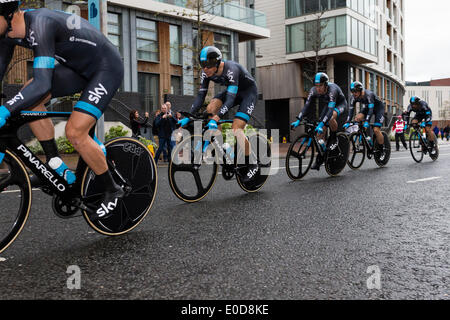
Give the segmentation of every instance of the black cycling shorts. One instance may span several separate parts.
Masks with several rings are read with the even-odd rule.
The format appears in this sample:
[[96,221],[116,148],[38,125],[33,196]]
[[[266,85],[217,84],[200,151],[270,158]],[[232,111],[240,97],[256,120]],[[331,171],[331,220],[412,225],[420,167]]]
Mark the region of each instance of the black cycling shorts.
[[[258,91],[256,86],[255,86],[242,90],[244,91],[239,90],[236,97],[234,101],[234,105],[229,108],[231,108],[239,104],[239,108],[235,116],[237,118],[247,122],[249,121],[256,104],[257,100]],[[226,100],[227,90],[226,90],[213,97],[222,101],[222,104]]]
[[[376,127],[382,127],[385,118],[384,117],[384,111],[382,108],[378,108],[373,112],[372,116],[376,115],[375,116],[375,120],[373,126]],[[364,107],[361,111],[360,113],[364,114],[364,116],[367,116],[369,109],[368,107]],[[370,119],[369,120],[370,122]]]
[[[62,97],[71,95],[82,92],[81,96],[74,108],[75,111],[81,112],[89,115],[98,120],[102,115],[121,85],[124,75],[123,63],[120,55],[114,53],[117,50],[107,50],[104,51],[108,53],[100,59],[102,60],[97,63],[97,69],[89,79],[84,78],[71,69],[61,64],[56,64],[52,81],[52,87],[51,92],[52,98]],[[106,43],[105,46],[112,46],[112,44]]]

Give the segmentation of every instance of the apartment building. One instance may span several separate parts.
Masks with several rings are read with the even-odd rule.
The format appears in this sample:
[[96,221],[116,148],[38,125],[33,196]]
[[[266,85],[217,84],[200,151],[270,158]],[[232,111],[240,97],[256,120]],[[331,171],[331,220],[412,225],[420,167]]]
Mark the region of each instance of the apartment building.
[[267,26],[271,31],[271,38],[255,40],[257,79],[265,101],[267,128],[281,128],[281,135],[290,136],[289,123],[293,121],[303,107],[309,89],[312,85],[311,80],[311,60],[318,56],[322,62],[320,71],[327,72],[333,82],[339,85],[348,97],[349,93],[349,84],[356,80],[361,81],[365,87],[374,91],[386,103],[386,127],[392,115],[400,113],[403,107],[403,96],[405,91],[404,40],[404,0],[256,0],[255,7],[267,14]]

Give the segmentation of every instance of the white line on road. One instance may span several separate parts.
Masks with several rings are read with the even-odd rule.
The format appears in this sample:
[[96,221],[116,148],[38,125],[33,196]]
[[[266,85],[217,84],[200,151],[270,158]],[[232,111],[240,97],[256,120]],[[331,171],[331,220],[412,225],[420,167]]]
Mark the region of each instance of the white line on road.
[[443,177],[431,177],[429,178],[425,178],[411,181],[407,181],[407,183],[411,184],[419,182],[431,181],[434,180],[440,179]]

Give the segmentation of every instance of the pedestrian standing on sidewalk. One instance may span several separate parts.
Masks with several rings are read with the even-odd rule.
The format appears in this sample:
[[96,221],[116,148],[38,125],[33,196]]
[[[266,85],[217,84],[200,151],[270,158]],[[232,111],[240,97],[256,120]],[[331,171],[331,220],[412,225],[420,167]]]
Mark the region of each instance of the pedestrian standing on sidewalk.
[[137,138],[142,135],[141,130],[141,128],[146,126],[148,122],[149,118],[149,113],[145,111],[145,116],[144,120],[141,121],[139,118],[139,112],[136,110],[132,110],[130,113],[130,126],[132,130],[132,136]]
[[176,123],[175,117],[168,113],[167,107],[164,103],[161,108],[161,112],[155,120],[155,124],[159,131],[158,137],[159,139],[159,147],[156,153],[155,158],[155,162],[157,163],[161,154],[166,146],[168,150],[168,157],[170,157],[172,149],[171,140],[172,133]]
[[399,115],[396,122],[394,124],[392,131],[396,132],[395,133],[396,149],[396,151],[399,151],[400,146],[399,144],[399,140],[401,140],[404,147],[407,151],[407,145],[405,140],[404,133],[407,128],[407,123],[403,120],[401,115]]

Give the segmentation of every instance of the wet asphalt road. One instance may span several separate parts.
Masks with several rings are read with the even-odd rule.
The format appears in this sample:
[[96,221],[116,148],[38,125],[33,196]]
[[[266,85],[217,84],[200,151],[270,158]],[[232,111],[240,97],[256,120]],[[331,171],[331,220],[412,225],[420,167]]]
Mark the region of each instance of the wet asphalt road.
[[[0,257],[0,299],[380,299],[450,299],[450,198],[450,144],[441,145],[441,157],[433,163],[427,155],[423,163],[415,164],[408,151],[394,152],[387,167],[379,169],[373,161],[367,161],[360,170],[352,171],[347,167],[339,177],[330,178],[323,168],[318,172],[311,172],[301,181],[291,182],[284,171],[284,161],[280,161],[278,174],[271,176],[262,190],[255,194],[245,194],[234,181],[227,182],[219,177],[213,190],[199,203],[185,204],[173,195],[168,184],[167,167],[160,168],[157,198],[149,215],[137,229],[124,236],[109,238],[92,231],[81,217],[65,221],[53,215],[50,200],[41,191],[35,191],[31,215],[24,229],[17,239]],[[67,289],[68,266],[79,266],[81,273],[80,289]],[[380,270],[378,288],[368,288],[368,279],[373,276],[373,268]]]

